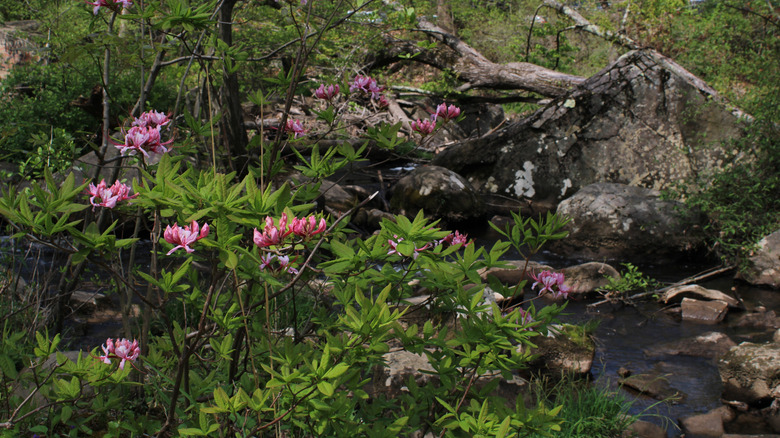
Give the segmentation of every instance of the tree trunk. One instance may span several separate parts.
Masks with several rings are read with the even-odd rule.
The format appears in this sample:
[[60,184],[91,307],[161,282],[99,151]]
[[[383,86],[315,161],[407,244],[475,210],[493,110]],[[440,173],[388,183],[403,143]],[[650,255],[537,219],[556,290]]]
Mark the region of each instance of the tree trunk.
[[[236,73],[231,73],[223,68],[223,82],[220,92],[222,117],[220,123],[223,146],[227,152],[232,167],[240,173],[244,171],[248,158],[247,149],[248,139],[243,124],[243,117],[239,92],[238,78]],[[225,0],[219,12],[219,38],[229,46],[232,46],[232,18],[233,10],[237,0]]]
[[433,49],[423,49],[414,42],[405,40],[388,40],[384,51],[373,56],[377,56],[368,62],[374,68],[400,61],[402,55],[413,55],[412,60],[425,63],[440,69],[451,69],[464,83],[457,91],[463,91],[473,88],[482,88],[530,91],[546,97],[559,97],[575,86],[584,82],[585,78],[558,72],[531,63],[517,62],[502,64],[494,63],[456,36],[423,18],[418,18],[418,28],[444,45]]

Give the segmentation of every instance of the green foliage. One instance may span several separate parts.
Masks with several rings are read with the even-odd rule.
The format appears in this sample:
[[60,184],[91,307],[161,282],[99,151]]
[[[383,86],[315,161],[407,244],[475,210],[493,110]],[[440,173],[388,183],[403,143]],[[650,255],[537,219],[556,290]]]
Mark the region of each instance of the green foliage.
[[640,292],[644,292],[657,287],[659,283],[653,279],[646,276],[639,271],[638,267],[630,263],[623,263],[622,265],[625,269],[621,274],[621,278],[617,279],[607,275],[608,284],[597,289],[597,292],[610,296],[624,297],[629,293]]

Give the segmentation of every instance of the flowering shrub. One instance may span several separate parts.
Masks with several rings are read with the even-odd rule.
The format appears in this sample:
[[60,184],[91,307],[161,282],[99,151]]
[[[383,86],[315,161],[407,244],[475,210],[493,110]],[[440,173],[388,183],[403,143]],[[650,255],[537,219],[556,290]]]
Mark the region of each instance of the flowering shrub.
[[[0,389],[5,389],[0,407],[0,427],[15,435],[126,436],[352,436],[397,437],[428,431],[441,436],[496,436],[556,430],[556,408],[529,408],[487,396],[488,390],[473,385],[480,374],[509,376],[529,361],[525,346],[559,313],[559,306],[500,309],[496,303],[483,301],[488,285],[479,275],[484,269],[504,266],[501,258],[509,248],[537,250],[548,240],[562,237],[562,221],[553,215],[535,220],[518,216],[504,232],[508,241],[495,243],[491,248],[478,247],[463,234],[440,229],[422,214],[383,220],[377,233],[358,237],[347,225],[356,208],[342,214],[313,214],[312,193],[318,193],[322,179],[362,158],[349,142],[326,148],[312,147],[307,157],[292,147],[296,164],[283,163],[280,151],[293,139],[315,143],[300,121],[285,118],[287,135],[274,136],[275,146],[267,149],[263,135],[256,136],[259,152],[245,174],[221,171],[214,159],[209,170],[194,167],[184,145],[172,149],[173,138],[163,142],[162,127],[169,133],[176,118],[151,110],[133,120],[117,147],[122,156],[134,156],[139,176],[131,188],[120,183],[76,184],[73,174],[58,184],[47,171],[44,186],[32,182],[28,197],[7,189],[0,198],[0,212],[16,233],[68,254],[75,278],[88,266],[100,267],[122,304],[125,339],[111,340],[72,361],[57,353],[60,337],[37,333],[34,349],[23,358],[27,372],[0,358]],[[410,380],[403,395],[387,399],[369,378],[384,365],[391,347],[426,357],[435,377],[419,383]],[[85,218],[73,216],[91,205],[109,207],[132,197],[137,230],[131,239],[116,236],[118,221],[108,224],[106,211]],[[375,78],[358,74],[349,84],[351,97],[378,107],[388,102]],[[149,16],[163,21],[163,30],[185,21],[191,30],[212,22],[211,14],[188,9],[179,15],[156,8]],[[342,129],[335,105],[339,89],[336,85],[315,89],[314,94],[326,108],[316,114],[333,130]],[[413,123],[413,131],[426,136],[460,115],[459,107],[441,104],[430,119]],[[406,319],[416,311],[406,301],[422,292],[429,294],[426,311],[435,316],[420,324]],[[389,150],[400,143],[399,125],[377,127],[373,132]],[[277,173],[287,164],[312,179],[303,183],[277,183]],[[491,290],[506,297],[519,296],[525,284],[510,289],[489,279]],[[212,121],[188,120],[189,128],[201,135],[217,126]],[[131,263],[119,255],[148,250],[150,263]],[[563,293],[562,281],[548,284],[540,273],[537,278],[545,293]],[[10,387],[29,387],[44,400],[14,395]],[[235,54],[218,46],[226,71]],[[152,230],[148,248],[140,246],[145,223]],[[113,7],[119,3],[95,2],[94,7]],[[286,97],[291,102],[297,87],[291,86]],[[305,11],[288,10],[294,20]],[[60,300],[67,302],[68,291],[62,291]],[[44,370],[54,357],[57,365]],[[130,311],[140,302],[141,312]]]

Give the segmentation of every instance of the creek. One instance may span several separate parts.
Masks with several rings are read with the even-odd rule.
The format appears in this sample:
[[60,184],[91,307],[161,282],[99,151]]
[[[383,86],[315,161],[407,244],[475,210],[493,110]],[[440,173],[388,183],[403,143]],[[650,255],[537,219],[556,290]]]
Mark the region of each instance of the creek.
[[[644,420],[658,424],[667,429],[669,436],[679,436],[676,424],[680,418],[709,411],[721,405],[722,386],[715,360],[706,358],[658,353],[658,347],[667,342],[688,338],[714,331],[726,334],[737,344],[744,341],[759,342],[771,339],[773,332],[738,328],[733,324],[743,311],[731,310],[724,322],[716,325],[703,325],[681,321],[679,316],[664,310],[661,305],[652,300],[641,301],[632,306],[607,304],[594,308],[588,307],[595,299],[579,301],[569,300],[561,321],[580,324],[597,318],[599,324],[593,335],[597,348],[591,375],[595,384],[620,391],[631,401],[630,413],[642,415]],[[110,314],[106,317],[75,316],[69,319],[66,328],[71,334],[63,344],[64,348],[89,351],[103,344],[106,338],[121,336],[122,328],[118,313]],[[63,261],[49,249],[36,244],[32,252],[12,251],[7,238],[0,240],[0,255],[8,268],[14,268],[25,278],[32,279],[44,272],[56,272],[55,266]],[[769,289],[755,287],[733,280],[730,273],[699,284],[705,287],[719,290],[741,299],[747,312],[761,307],[780,313],[780,293]],[[622,367],[630,369],[633,375],[646,373],[663,376],[668,380],[669,386],[684,395],[680,401],[664,402],[619,387],[619,371]],[[637,265],[642,273],[663,283],[672,283],[697,274],[710,267],[699,264],[676,264],[672,265]],[[536,255],[532,260],[561,268],[582,262],[545,252]],[[79,289],[97,292],[108,292],[86,278]],[[140,266],[149,265],[148,250],[140,250],[138,262]],[[492,238],[476,240],[481,245],[492,245]],[[112,298],[118,308],[117,297],[113,293]],[[93,271],[90,276],[101,275]],[[612,264],[620,269],[619,263]]]

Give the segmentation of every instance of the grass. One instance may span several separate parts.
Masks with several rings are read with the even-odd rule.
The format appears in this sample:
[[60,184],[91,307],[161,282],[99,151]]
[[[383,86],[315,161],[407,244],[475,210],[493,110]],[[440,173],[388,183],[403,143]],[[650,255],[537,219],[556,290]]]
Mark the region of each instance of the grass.
[[598,438],[619,437],[633,423],[638,420],[638,416],[627,413],[632,402],[619,392],[606,387],[599,387],[590,382],[574,378],[565,377],[550,387],[550,381],[546,379],[538,380],[537,385],[537,397],[542,398],[546,404],[563,405],[559,415],[563,422],[560,426],[562,431],[555,433],[556,437]]

